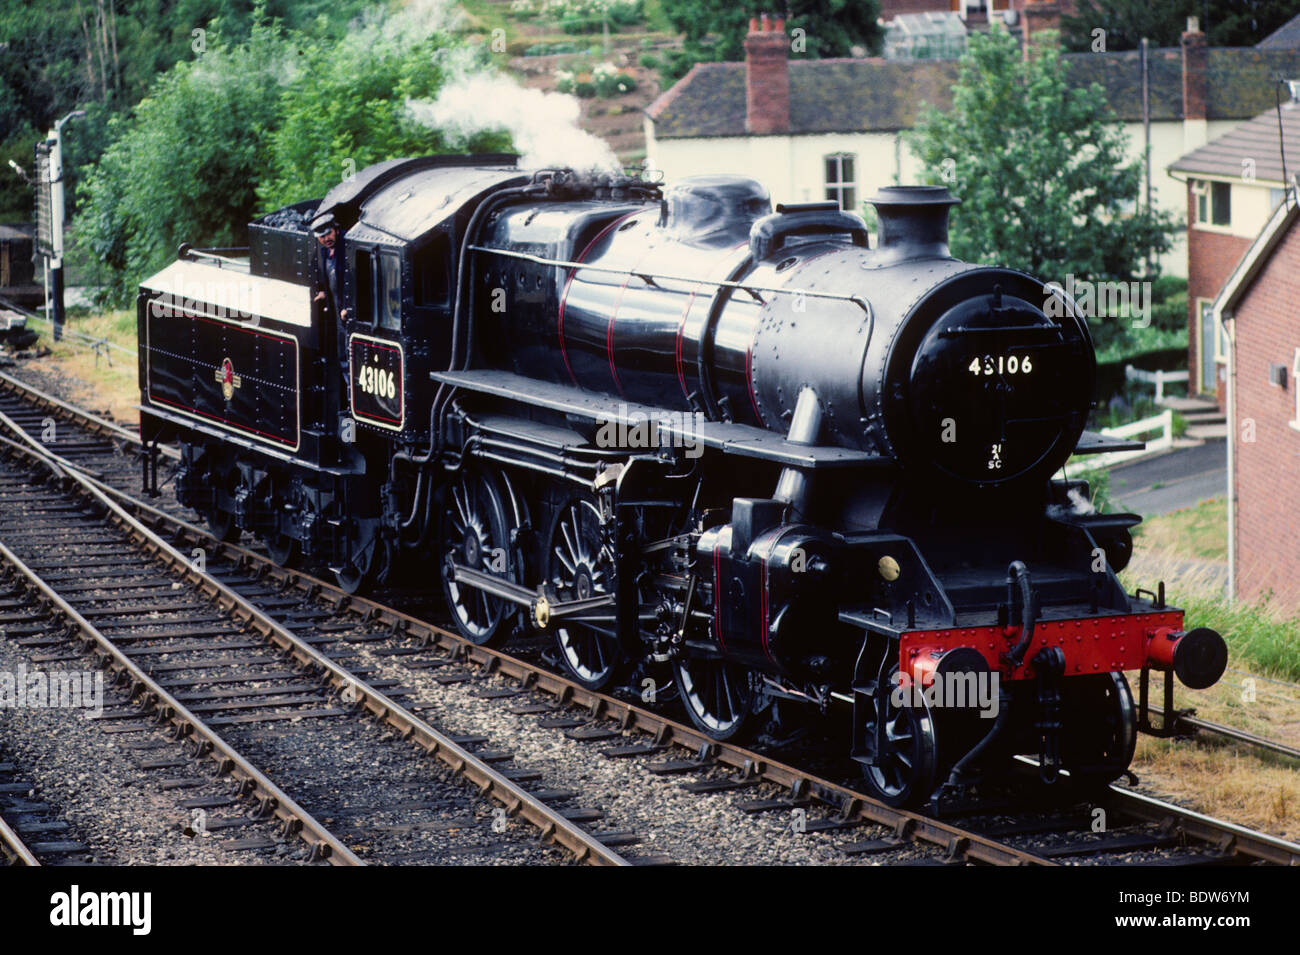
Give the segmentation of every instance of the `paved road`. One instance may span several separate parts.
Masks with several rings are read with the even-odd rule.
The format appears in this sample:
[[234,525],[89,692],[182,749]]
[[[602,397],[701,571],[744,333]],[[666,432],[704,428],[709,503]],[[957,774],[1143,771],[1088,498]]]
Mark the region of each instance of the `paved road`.
[[1110,493],[1114,509],[1122,508],[1149,517],[1193,506],[1205,499],[1225,496],[1226,468],[1226,442],[1221,438],[1194,447],[1176,450],[1151,458],[1114,467],[1110,471]]

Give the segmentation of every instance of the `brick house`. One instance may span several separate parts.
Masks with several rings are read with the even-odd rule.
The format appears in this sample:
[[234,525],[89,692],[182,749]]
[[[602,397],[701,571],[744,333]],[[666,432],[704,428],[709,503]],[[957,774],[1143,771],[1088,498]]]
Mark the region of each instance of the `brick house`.
[[1300,393],[1296,377],[1300,368],[1300,204],[1293,188],[1288,199],[1278,206],[1232,272],[1211,310],[1225,330],[1229,433],[1228,485],[1232,490],[1228,508],[1229,584],[1232,597],[1250,600],[1270,598],[1273,604],[1288,611],[1300,610],[1300,416]]
[[[1283,146],[1291,172],[1300,167],[1300,106],[1291,100],[1279,110],[1273,107],[1177,160],[1168,168],[1171,177],[1185,184],[1187,203],[1188,345],[1189,393],[1214,397],[1223,411],[1226,401],[1226,348],[1212,315],[1213,301],[1284,195]],[[1279,121],[1283,136],[1279,141]]]

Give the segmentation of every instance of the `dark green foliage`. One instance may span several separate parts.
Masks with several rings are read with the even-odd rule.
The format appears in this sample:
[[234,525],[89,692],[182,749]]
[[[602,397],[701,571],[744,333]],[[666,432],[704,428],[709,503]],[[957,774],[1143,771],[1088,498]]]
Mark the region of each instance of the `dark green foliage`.
[[1176,47],[1189,16],[1197,16],[1211,46],[1253,46],[1300,12],[1300,0],[1176,0],[1079,0],[1077,14],[1061,16],[1062,44],[1070,51],[1092,51],[1098,38],[1094,31],[1105,30],[1105,50],[1135,50],[1145,36],[1154,47]]
[[216,32],[208,35],[204,54],[169,69],[130,114],[109,120],[105,134],[110,143],[96,164],[88,168],[78,192],[80,207],[75,222],[76,252],[98,268],[104,302],[128,304],[138,281],[170,260],[181,242],[213,247],[246,245],[246,222],[260,214],[300,200],[319,197],[355,170],[385,159],[458,150],[499,151],[510,147],[505,133],[480,134],[455,145],[406,116],[405,99],[435,97],[446,73],[437,50],[453,45],[445,36],[411,39],[377,22],[337,41],[311,39],[266,22],[255,24],[246,39],[232,42]]
[[[67,165],[70,200],[81,168],[97,159],[107,143],[106,130],[110,117],[127,113],[146,93],[159,74],[198,55],[195,47],[208,45],[217,31],[233,44],[247,39],[258,20],[279,19],[286,27],[322,40],[343,36],[352,17],[375,8],[374,0],[0,0],[0,161],[10,158],[29,167],[34,143],[60,117],[77,108],[87,109],[92,115],[67,129]],[[33,192],[5,166],[0,171],[0,220],[31,220]]]
[[957,257],[979,262],[1013,265],[1049,281],[1065,282],[1069,275],[1092,282],[1132,280],[1149,256],[1167,251],[1178,225],[1171,214],[1140,208],[1141,165],[1125,158],[1125,134],[1108,106],[1102,87],[1076,88],[1069,86],[1056,48],[1045,40],[1026,63],[1016,40],[997,25],[986,34],[972,34],[967,54],[963,58],[950,112],[928,111],[908,139],[926,168],[927,181],[946,184],[963,201],[952,213],[951,249]]

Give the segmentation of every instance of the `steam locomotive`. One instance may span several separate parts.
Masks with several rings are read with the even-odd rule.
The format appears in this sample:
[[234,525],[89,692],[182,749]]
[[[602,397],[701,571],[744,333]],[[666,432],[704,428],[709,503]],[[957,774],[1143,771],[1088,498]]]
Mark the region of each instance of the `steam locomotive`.
[[[880,242],[872,249],[864,220],[827,202],[776,206],[759,183],[740,176],[698,176],[664,187],[630,176],[520,170],[508,155],[398,159],[366,168],[319,200],[285,208],[252,223],[247,261],[189,249],[138,290],[142,438],[180,446],[174,493],[224,540],[251,533],[282,563],[306,559],[328,566],[349,592],[412,567],[444,595],[454,623],[469,641],[494,645],[526,629],[551,632],[557,657],[576,680],[594,690],[656,681],[706,734],[724,740],[803,712],[852,721],[852,755],[874,795],[896,806],[960,792],[1004,772],[1019,753],[1036,757],[1043,779],[1107,783],[1127,769],[1147,701],[1136,707],[1124,671],[1172,670],[1191,688],[1213,685],[1227,665],[1224,640],[1208,628],[1189,629],[1160,591],[1128,595],[1115,576],[1130,559],[1136,515],[1094,513],[1085,483],[1057,476],[1068,457],[1119,447],[1118,441],[1084,431],[1096,369],[1087,323],[1063,292],[1015,270],[966,264],[949,256],[946,221],[954,200],[943,187],[888,186],[875,197]],[[309,221],[328,213],[344,228],[340,316],[327,309]],[[146,465],[146,486],[158,494],[156,455]]]

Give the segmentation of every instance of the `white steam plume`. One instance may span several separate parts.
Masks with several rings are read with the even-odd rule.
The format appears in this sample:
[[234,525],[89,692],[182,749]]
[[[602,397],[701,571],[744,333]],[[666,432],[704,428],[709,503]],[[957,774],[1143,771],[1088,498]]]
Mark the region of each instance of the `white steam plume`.
[[422,125],[439,130],[452,139],[463,139],[475,133],[503,129],[511,134],[523,168],[565,166],[580,169],[618,170],[619,164],[616,156],[604,141],[578,127],[580,108],[576,97],[526,88],[503,74],[477,73],[450,77],[433,102],[407,99],[406,107],[411,118]]

